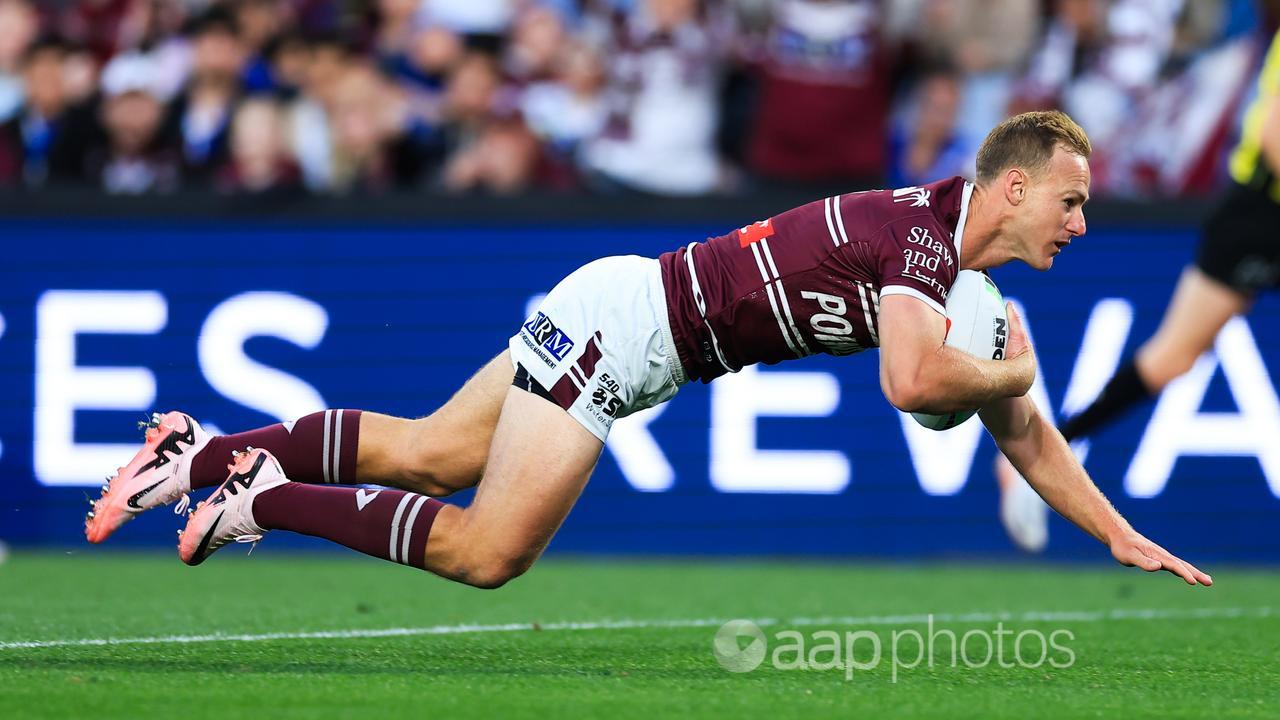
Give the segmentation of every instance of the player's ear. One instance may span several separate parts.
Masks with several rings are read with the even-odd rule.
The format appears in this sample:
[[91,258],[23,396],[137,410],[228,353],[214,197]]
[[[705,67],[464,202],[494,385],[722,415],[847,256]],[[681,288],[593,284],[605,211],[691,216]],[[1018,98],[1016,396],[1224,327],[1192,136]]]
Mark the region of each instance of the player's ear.
[[1028,179],[1025,173],[1020,169],[1015,167],[1007,170],[1004,176],[1004,189],[1007,201],[1012,205],[1016,206],[1021,204],[1026,197],[1028,186]]

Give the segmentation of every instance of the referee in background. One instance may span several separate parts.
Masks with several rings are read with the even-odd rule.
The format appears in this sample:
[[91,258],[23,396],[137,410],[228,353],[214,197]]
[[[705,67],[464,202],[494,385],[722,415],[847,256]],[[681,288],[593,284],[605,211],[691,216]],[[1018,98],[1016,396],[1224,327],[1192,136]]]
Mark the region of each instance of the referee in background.
[[[1240,139],[1229,158],[1230,187],[1204,224],[1196,260],[1183,271],[1157,332],[1140,346],[1136,354],[1124,362],[1091,405],[1059,426],[1068,442],[1091,435],[1129,410],[1154,398],[1172,381],[1190,370],[1197,358],[1211,348],[1218,333],[1232,317],[1247,312],[1259,292],[1280,287],[1280,31],[1276,32],[1263,62],[1255,96],[1245,114]],[[1046,512],[1019,512],[1011,519],[1004,510],[1020,506],[1009,501],[1009,490],[1021,486],[1015,470],[1005,458],[999,457],[994,468],[1002,490],[1002,518],[1006,526],[1047,523]],[[1041,540],[1030,545],[1022,540],[1023,535],[1010,529],[1011,538],[1024,550],[1038,552],[1047,538],[1047,526],[1029,535]]]

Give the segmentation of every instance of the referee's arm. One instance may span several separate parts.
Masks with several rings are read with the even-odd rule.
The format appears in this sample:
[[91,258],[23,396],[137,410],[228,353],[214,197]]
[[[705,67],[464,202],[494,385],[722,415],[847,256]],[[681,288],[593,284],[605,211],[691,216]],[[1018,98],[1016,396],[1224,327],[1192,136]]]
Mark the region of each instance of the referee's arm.
[[1273,174],[1280,174],[1280,104],[1277,100],[1277,94],[1272,94],[1262,102],[1266,103],[1263,110],[1264,123],[1261,131],[1260,144],[1262,159]]

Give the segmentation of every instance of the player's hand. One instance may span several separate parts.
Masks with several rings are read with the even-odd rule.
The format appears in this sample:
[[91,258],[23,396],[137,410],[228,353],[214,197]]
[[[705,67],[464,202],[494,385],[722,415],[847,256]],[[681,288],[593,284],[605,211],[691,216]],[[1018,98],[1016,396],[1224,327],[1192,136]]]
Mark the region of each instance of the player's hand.
[[1137,533],[1130,531],[1111,543],[1111,551],[1116,560],[1125,566],[1138,567],[1148,572],[1164,570],[1180,577],[1190,585],[1198,585],[1211,586],[1213,582],[1211,577],[1194,566],[1176,557],[1160,546]]
[[1014,364],[1015,372],[1014,389],[1010,396],[1017,397],[1027,394],[1035,380],[1037,360],[1022,320],[1012,303],[1006,301],[1006,311],[1009,323],[1005,360]]

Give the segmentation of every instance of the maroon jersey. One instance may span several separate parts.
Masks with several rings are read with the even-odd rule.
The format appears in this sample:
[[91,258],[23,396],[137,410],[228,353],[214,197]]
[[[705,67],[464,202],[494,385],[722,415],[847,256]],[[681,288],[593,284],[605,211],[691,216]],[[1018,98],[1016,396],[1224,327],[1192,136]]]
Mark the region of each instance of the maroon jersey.
[[914,296],[944,315],[947,295],[957,276],[964,223],[973,185],[957,177],[918,187],[852,193],[816,201],[712,239],[659,256],[673,337],[680,361],[690,378],[706,381],[754,363],[772,364],[817,353],[845,355],[878,346],[879,298],[892,293]]

